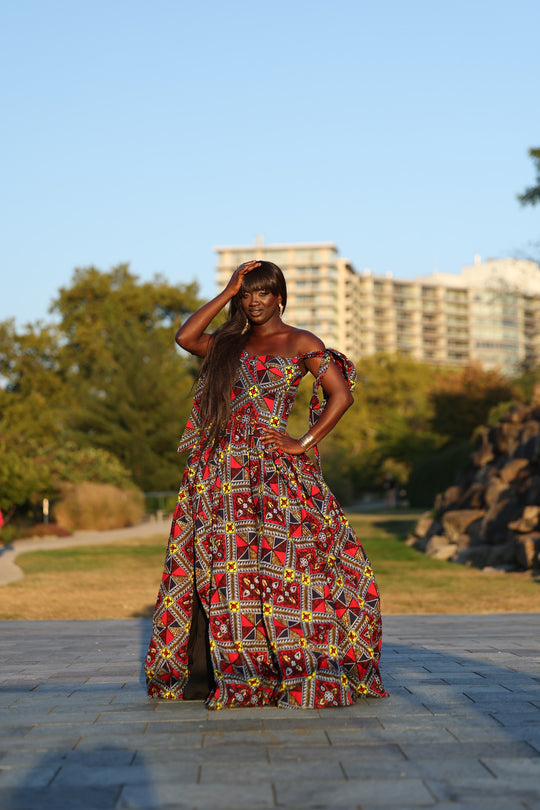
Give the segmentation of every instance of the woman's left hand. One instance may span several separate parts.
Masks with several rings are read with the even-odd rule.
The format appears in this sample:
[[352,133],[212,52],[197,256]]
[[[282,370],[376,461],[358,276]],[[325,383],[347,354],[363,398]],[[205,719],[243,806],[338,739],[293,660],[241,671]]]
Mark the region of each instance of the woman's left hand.
[[271,428],[265,430],[261,440],[265,448],[270,451],[281,451],[295,455],[299,455],[305,452],[304,448],[300,445],[298,441],[287,434],[283,433]]

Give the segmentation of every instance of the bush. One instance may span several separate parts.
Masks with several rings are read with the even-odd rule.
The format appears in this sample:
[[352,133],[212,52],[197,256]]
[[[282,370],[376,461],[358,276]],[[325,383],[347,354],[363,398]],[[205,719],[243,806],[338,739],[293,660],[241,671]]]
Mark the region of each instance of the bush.
[[458,474],[467,467],[473,447],[470,442],[466,441],[451,445],[421,458],[413,467],[407,486],[407,496],[411,507],[428,507],[432,505],[436,495],[445,490],[454,483]]
[[141,522],[144,514],[144,496],[140,491],[132,488],[122,489],[110,485],[86,482],[77,484],[67,483],[61,485],[61,497],[53,506],[55,520],[62,527],[71,531],[80,529],[105,530],[135,525]]

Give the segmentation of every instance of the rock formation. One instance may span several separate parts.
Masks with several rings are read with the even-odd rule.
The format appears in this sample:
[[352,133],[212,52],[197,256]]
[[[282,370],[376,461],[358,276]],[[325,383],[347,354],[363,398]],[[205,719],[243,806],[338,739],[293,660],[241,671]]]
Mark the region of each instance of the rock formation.
[[472,455],[469,467],[459,477],[455,484],[436,497],[433,511],[424,515],[418,522],[408,543],[424,551],[432,557],[483,568],[490,567],[505,570],[521,570],[532,569],[540,574],[540,385],[537,384],[531,406],[517,405],[494,426],[482,429],[480,445]]

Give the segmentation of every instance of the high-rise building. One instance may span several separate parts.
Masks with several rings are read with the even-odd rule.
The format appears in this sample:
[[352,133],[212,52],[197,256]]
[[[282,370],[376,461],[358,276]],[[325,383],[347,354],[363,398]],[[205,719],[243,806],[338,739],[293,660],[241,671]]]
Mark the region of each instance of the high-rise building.
[[354,359],[380,352],[397,353],[435,364],[461,366],[479,362],[484,368],[497,368],[506,373],[514,372],[524,365],[540,365],[540,266],[532,261],[508,258],[482,261],[477,256],[473,265],[464,267],[460,274],[438,273],[409,280],[397,280],[390,274],[379,276],[365,270],[358,274],[350,261],[339,256],[336,245],[329,243],[264,245],[260,240],[254,246],[218,247],[218,285],[223,288],[235,268],[244,261],[254,258],[267,259],[279,265],[286,275],[288,290],[287,321],[293,325],[313,331],[329,346],[338,349]]

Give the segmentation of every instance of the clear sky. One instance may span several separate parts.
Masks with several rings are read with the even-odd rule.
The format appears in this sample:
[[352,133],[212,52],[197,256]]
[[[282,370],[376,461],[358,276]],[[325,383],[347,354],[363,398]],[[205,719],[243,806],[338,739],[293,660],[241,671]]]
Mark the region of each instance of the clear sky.
[[275,0],[271,2],[142,0],[19,0],[3,3],[0,13],[1,274],[0,319],[14,316],[19,324],[44,318],[58,288],[69,284],[74,268],[94,265],[103,270],[125,261],[144,280],[159,272],[172,282],[198,280],[204,296],[214,293],[215,245],[252,244],[259,233],[268,242],[333,241],[356,268],[407,278],[434,271],[457,272],[477,254],[486,257],[540,255],[540,208],[521,208],[515,196],[534,181],[534,168],[526,150],[540,146],[540,2],[536,0],[378,0]]

